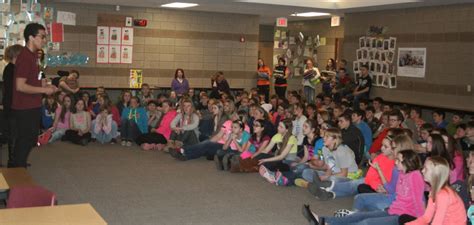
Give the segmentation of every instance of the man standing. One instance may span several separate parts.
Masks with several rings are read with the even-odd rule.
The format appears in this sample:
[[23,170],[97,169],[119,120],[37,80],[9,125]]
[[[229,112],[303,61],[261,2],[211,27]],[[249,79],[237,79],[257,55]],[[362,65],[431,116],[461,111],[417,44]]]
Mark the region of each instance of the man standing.
[[20,53],[16,61],[14,77],[14,82],[12,108],[16,126],[15,144],[13,152],[12,162],[8,162],[10,167],[26,167],[28,156],[32,148],[36,145],[40,122],[41,114],[41,100],[42,94],[52,95],[57,89],[56,87],[43,83],[39,67],[38,56],[37,52],[46,44],[46,31],[44,26],[36,23],[32,23],[27,25],[24,31],[24,36],[26,45]]
[[357,82],[357,86],[354,91],[353,93],[354,99],[353,103],[354,109],[358,109],[359,107],[359,101],[362,99],[369,99],[370,92],[372,85],[372,80],[370,76],[369,77],[368,65],[364,65],[360,67],[361,75],[358,79]]

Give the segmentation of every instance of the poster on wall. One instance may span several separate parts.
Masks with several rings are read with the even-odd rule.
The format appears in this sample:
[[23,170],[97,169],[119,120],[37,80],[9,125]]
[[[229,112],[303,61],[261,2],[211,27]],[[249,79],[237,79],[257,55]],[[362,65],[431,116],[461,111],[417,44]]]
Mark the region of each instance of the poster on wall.
[[104,45],[110,44],[109,43],[109,27],[102,26],[98,26],[97,29],[97,44]]
[[108,58],[109,56],[108,51],[109,53],[109,49],[108,45],[97,45],[97,52],[96,59],[97,63],[101,64],[102,63],[107,63],[109,62]]
[[121,63],[126,64],[131,64],[132,62],[132,57],[133,47],[131,46],[121,46]]
[[119,45],[110,45],[109,48],[109,63],[120,63],[121,58],[120,51],[121,50]]
[[109,42],[109,44],[114,45],[120,45],[121,43],[121,30],[123,30],[119,27],[110,27]]
[[70,25],[75,26],[76,24],[76,14],[74,13],[61,11],[57,11],[57,23],[62,23],[65,25]]
[[133,28],[122,28],[122,32],[121,37],[122,45],[133,45]]
[[131,69],[130,71],[130,75],[129,82],[130,88],[141,88],[141,86],[143,82],[143,71],[138,69]]
[[399,76],[419,78],[425,78],[426,62],[426,48],[399,48],[398,50],[397,71],[397,75]]

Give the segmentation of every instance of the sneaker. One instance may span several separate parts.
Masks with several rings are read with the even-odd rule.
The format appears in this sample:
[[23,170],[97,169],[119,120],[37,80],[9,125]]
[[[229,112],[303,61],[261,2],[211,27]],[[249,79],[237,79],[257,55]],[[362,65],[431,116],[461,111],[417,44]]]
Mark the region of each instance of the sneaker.
[[307,219],[310,224],[311,225],[317,225],[324,224],[324,220],[323,223],[321,223],[319,222],[319,218],[316,214],[312,212],[309,206],[310,205],[304,204],[302,208],[302,213],[306,219]]
[[124,140],[122,140],[121,143],[122,146],[126,146],[127,142]]
[[323,188],[327,190],[327,191],[331,191],[334,186],[334,182],[332,181],[322,181],[317,173],[314,173],[313,176],[313,183],[321,188]]
[[218,155],[216,155],[218,154],[214,155],[214,159],[215,165],[217,170],[221,171],[224,170],[223,162],[220,160],[219,159]]
[[354,213],[355,212],[347,209],[338,209],[340,210],[336,210],[334,213],[334,217],[344,217],[350,215]]
[[186,161],[186,157],[181,153],[181,149],[170,149],[170,151],[169,152],[172,157],[181,161]]
[[278,186],[287,186],[288,184],[288,179],[279,171],[277,171],[276,174],[276,183],[274,183]]
[[308,191],[318,199],[324,201],[335,198],[335,196],[333,192],[329,192],[323,189],[319,186],[314,183],[310,183],[308,186]]
[[309,188],[308,187],[309,182],[301,178],[297,178],[296,180],[295,178],[295,185],[299,187],[305,188]]
[[132,142],[131,141],[127,141],[126,144],[127,147],[131,147],[132,146]]
[[276,180],[274,172],[268,170],[265,166],[261,165],[259,169],[259,174],[269,182],[272,184],[273,184],[277,181]]

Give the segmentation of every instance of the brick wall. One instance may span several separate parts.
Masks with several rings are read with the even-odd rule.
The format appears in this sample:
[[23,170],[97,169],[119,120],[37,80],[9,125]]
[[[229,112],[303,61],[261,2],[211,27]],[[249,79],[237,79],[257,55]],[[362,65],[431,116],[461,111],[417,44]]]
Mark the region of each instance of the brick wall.
[[467,84],[474,85],[474,74],[471,68],[474,63],[474,14],[474,4],[461,4],[457,5],[416,8],[345,14],[345,35],[343,56],[350,62],[355,60],[358,38],[364,35],[369,25],[387,26],[388,30],[386,36],[392,36],[397,37],[397,47],[427,47],[427,64],[425,78],[415,78],[399,77],[397,89],[374,88],[372,96],[380,96],[388,100],[438,107],[474,111],[474,97],[473,92],[467,92]]
[[[65,26],[65,42],[61,44],[60,52],[78,52],[87,54],[90,58],[89,64],[83,67],[49,68],[49,72],[53,73],[60,69],[78,69],[81,73],[80,83],[85,86],[128,87],[129,69],[144,69],[144,82],[158,86],[170,86],[176,68],[183,68],[192,86],[197,87],[210,87],[210,76],[217,71],[223,71],[231,86],[237,88],[249,88],[255,86],[255,67],[257,59],[258,47],[259,20],[258,16],[173,10],[153,8],[142,8],[122,7],[119,12],[115,12],[115,6],[92,5],[84,4],[54,3],[53,6],[58,10],[76,13],[77,17],[76,26]],[[119,14],[148,20],[148,26],[144,28],[135,28],[133,58],[133,64],[96,64],[96,34],[97,18],[99,14]],[[240,35],[246,36],[246,43],[239,43]]]

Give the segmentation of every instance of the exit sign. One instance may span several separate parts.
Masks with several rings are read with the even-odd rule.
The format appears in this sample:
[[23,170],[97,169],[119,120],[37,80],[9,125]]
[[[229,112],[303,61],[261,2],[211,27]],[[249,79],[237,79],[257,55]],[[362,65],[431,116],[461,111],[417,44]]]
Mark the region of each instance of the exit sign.
[[279,17],[281,18],[277,18],[276,22],[276,26],[279,27],[287,27],[288,25],[288,19],[284,17]]

